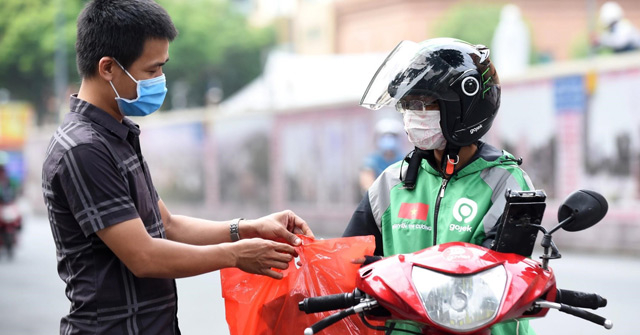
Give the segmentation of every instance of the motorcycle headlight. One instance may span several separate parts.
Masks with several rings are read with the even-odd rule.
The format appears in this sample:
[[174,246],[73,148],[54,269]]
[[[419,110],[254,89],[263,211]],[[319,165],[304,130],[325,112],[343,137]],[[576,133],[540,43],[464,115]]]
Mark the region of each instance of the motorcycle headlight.
[[445,274],[414,266],[412,273],[413,282],[429,317],[432,321],[445,328],[458,331],[468,331],[477,329],[491,322],[496,316],[506,288],[507,276],[506,271],[502,265],[469,276],[461,276]]

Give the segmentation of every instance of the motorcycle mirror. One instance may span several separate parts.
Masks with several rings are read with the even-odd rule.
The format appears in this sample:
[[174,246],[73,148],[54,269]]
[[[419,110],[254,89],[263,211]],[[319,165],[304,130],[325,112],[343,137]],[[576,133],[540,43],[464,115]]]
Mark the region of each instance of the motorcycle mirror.
[[594,225],[604,218],[608,210],[608,204],[605,198],[598,193],[590,190],[578,190],[569,195],[558,210],[558,219],[563,229],[567,231],[573,232],[586,229]]

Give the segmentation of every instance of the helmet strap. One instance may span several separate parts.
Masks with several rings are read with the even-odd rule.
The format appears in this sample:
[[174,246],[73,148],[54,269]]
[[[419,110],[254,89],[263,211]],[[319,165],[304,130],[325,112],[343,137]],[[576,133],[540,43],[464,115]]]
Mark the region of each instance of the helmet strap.
[[[406,174],[403,179],[401,168],[400,175],[400,180],[403,180],[404,189],[414,190],[422,160],[428,158],[428,153],[433,150],[423,150],[416,147],[413,151],[408,154],[403,161],[407,161],[409,163],[407,169]],[[460,161],[458,154],[461,148],[457,146],[450,147],[448,143],[441,161],[441,170],[444,178],[448,178],[453,175],[455,171],[455,167]]]
[[[404,189],[414,190],[415,187],[419,171],[421,165],[422,159],[426,158],[427,151],[422,150],[416,147],[410,154],[412,156],[407,155],[406,159],[409,163],[404,180],[400,174],[400,179],[402,180],[404,185]],[[402,168],[401,173],[402,175]]]

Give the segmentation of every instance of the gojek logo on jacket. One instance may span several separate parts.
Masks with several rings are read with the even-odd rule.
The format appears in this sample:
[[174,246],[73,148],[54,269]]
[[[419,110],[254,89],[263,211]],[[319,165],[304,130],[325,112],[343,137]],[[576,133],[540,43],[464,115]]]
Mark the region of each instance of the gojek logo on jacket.
[[[453,218],[458,222],[462,224],[469,224],[474,219],[477,214],[478,206],[476,202],[470,199],[466,198],[459,198],[456,202],[453,208]],[[452,223],[450,226],[450,231],[467,232],[471,232],[472,227],[468,225],[461,225]]]

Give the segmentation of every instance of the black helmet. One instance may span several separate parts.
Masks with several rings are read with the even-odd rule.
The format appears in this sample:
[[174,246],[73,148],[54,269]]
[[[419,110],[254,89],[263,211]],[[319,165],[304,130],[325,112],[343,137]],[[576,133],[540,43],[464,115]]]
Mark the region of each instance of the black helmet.
[[405,96],[416,95],[427,96],[438,100],[441,116],[440,126],[449,145],[462,147],[473,143],[484,135],[490,128],[499,108],[500,102],[500,90],[499,79],[495,69],[489,58],[489,49],[481,45],[473,45],[460,40],[448,38],[435,38],[418,43],[407,41],[401,42],[389,55],[377,71],[361,100],[360,105],[375,110],[387,105],[394,105]]

